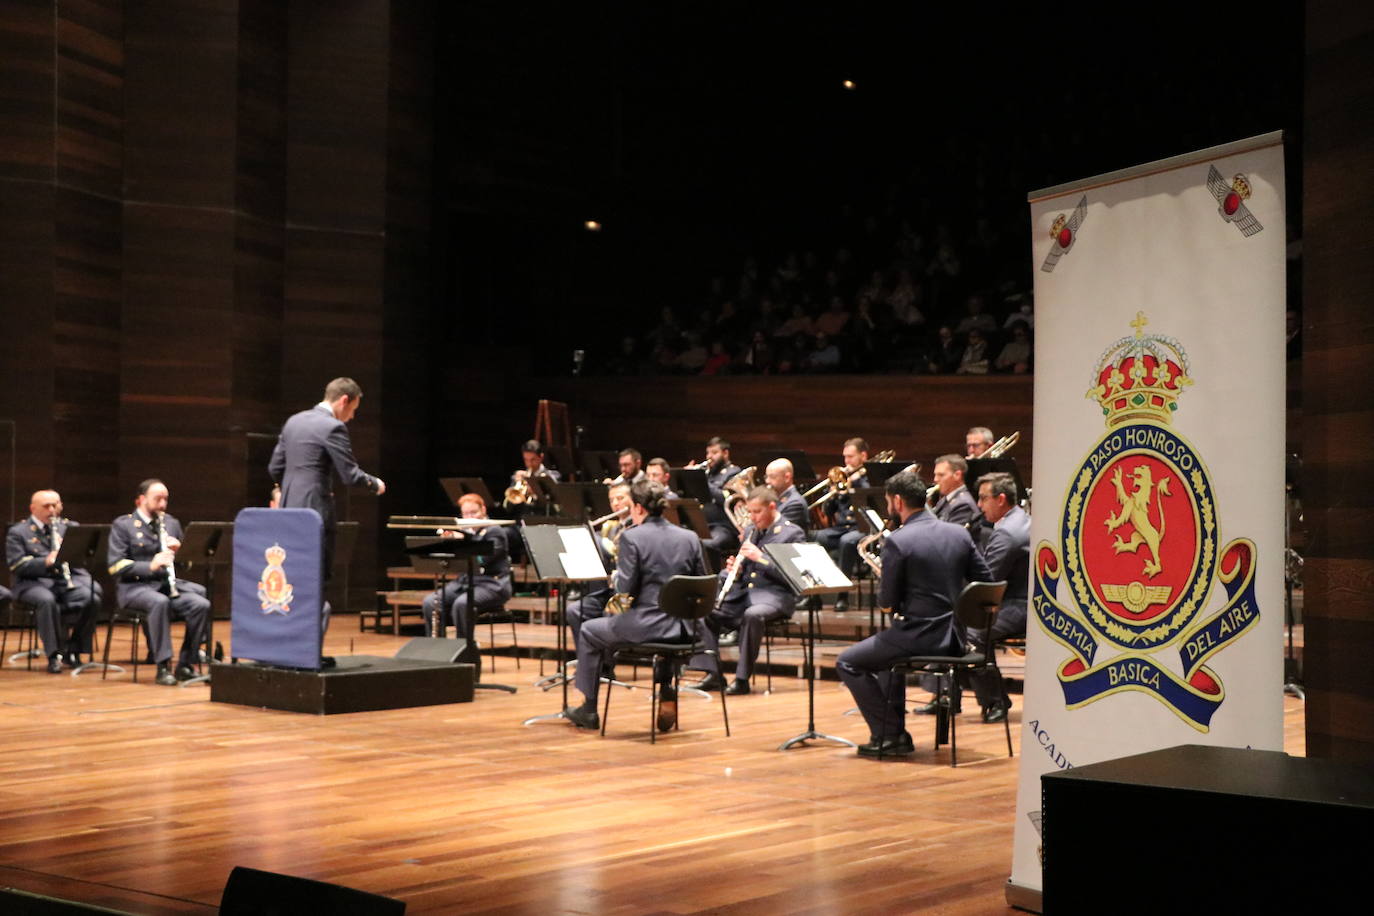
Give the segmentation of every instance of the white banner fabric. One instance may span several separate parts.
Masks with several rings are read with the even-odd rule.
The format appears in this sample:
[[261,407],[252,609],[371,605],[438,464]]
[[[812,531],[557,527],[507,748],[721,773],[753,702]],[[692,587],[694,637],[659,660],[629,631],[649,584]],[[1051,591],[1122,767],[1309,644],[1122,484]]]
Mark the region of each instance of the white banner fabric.
[[[1040,778],[1043,773],[1187,743],[1282,750],[1282,669],[1285,398],[1285,206],[1282,139],[1276,133],[1031,195],[1035,287],[1034,487],[1028,649],[1010,898],[1041,890]],[[1072,825],[1112,841],[1111,812],[1100,823]]]

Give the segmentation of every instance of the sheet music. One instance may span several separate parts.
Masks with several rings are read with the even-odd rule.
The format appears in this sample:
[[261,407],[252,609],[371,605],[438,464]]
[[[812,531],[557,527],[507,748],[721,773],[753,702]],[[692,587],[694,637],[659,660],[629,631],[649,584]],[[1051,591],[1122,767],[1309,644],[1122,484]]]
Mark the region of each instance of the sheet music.
[[816,580],[816,583],[828,587],[851,587],[852,583],[833,562],[824,547],[815,543],[798,543],[794,545],[796,555],[790,559],[797,571],[806,577]]
[[570,579],[592,579],[607,576],[606,571],[590,533],[586,528],[559,528],[559,534],[565,550],[558,555],[566,577]]

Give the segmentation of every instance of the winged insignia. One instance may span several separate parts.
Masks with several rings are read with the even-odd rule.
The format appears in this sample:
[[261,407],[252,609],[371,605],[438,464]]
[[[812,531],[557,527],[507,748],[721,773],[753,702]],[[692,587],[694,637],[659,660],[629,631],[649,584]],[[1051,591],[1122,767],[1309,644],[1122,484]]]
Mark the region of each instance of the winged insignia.
[[1251,195],[1251,188],[1245,174],[1237,174],[1229,185],[1215,166],[1209,165],[1209,172],[1207,178],[1207,187],[1219,203],[1218,212],[1224,221],[1234,223],[1246,238],[1262,231],[1263,226],[1248,209],[1244,202]]
[[1045,272],[1053,272],[1059,258],[1068,252],[1076,242],[1080,226],[1086,219],[1088,207],[1085,194],[1075,208],[1071,216],[1066,219],[1064,213],[1057,216],[1051,229],[1052,247],[1040,269]]
[[1121,585],[1105,584],[1101,587],[1107,600],[1121,603],[1133,613],[1139,613],[1150,605],[1167,603],[1172,593],[1172,588],[1167,586],[1142,586],[1138,582],[1130,585]]

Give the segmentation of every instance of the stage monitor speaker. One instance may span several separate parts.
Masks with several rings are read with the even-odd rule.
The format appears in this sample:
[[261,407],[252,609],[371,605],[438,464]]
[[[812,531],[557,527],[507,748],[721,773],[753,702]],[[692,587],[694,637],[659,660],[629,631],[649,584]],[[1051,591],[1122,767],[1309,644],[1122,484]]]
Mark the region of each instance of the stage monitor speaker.
[[236,866],[230,874],[221,899],[220,913],[260,916],[283,916],[306,913],[322,916],[326,914],[348,914],[352,916],[400,916],[406,912],[406,902],[320,881]]
[[466,639],[427,637],[417,637],[411,639],[396,652],[395,657],[435,662],[480,664],[480,658],[475,646],[470,645]]

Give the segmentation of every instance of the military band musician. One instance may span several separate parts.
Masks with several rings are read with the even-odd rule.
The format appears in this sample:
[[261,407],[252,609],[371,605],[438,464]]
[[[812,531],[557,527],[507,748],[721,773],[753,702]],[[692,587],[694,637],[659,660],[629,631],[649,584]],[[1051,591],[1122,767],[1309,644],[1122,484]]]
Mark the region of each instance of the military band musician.
[[[181,544],[182,528],[178,520],[166,512],[170,492],[159,479],[147,479],[137,487],[134,512],[116,518],[112,523],[108,551],[109,573],[117,582],[117,599],[121,607],[142,610],[145,614],[145,632],[157,668],[156,683],[167,686],[194,677],[210,606],[202,585],[175,576],[175,555]],[[171,619],[184,619],[185,629],[175,670],[171,666],[172,649],[170,627]]]
[[[584,697],[582,705],[564,709],[564,716],[580,728],[593,729],[601,727],[597,707],[602,668],[611,650],[618,645],[657,640],[669,641],[682,639],[684,623],[662,611],[657,601],[663,584],[676,575],[702,575],[704,570],[700,539],[692,532],[673,525],[661,517],[667,503],[662,486],[642,480],[631,487],[631,517],[635,524],[620,537],[613,591],[634,596],[632,605],[626,612],[587,621],[582,627],[577,653],[576,687]],[[666,663],[661,663],[653,674],[662,698],[657,725],[664,732],[676,724],[677,702],[672,690],[672,672]]]
[[11,526],[6,535],[6,558],[13,580],[14,598],[27,604],[33,609],[36,630],[48,660],[48,673],[61,673],[64,659],[69,666],[77,666],[81,652],[89,650],[96,614],[101,605],[102,590],[87,571],[55,563],[60,544],[69,529],[78,526],[77,522],[62,517],[61,496],[54,490],[40,490],[31,495],[30,517]]
[[[729,578],[734,566],[740,567],[722,601],[707,619],[709,633],[705,643],[707,649],[717,649],[719,634],[739,630],[738,659],[734,681],[726,687],[720,674],[709,674],[700,686],[704,689],[723,689],[731,695],[751,693],[750,682],[767,622],[790,619],[795,609],[795,598],[787,582],[762,549],[769,544],[805,541],[804,532],[794,523],[780,515],[777,494],[768,486],[754,488],[748,495],[746,503],[751,522],[743,534],[739,553],[730,559],[721,574],[722,584]],[[709,671],[715,667],[711,657],[702,655],[692,663]]]
[[906,679],[900,675],[893,684],[889,666],[900,657],[921,654],[963,654],[962,633],[954,614],[955,602],[966,581],[987,581],[990,571],[964,528],[937,520],[926,508],[926,485],[914,471],[901,471],[886,482],[888,514],[900,522],[884,543],[879,605],[893,616],[890,627],[846,649],[837,659],[837,674],[849,689],[870,729],[869,741],[858,748],[860,757],[905,756],[915,752],[911,737],[906,730]]

